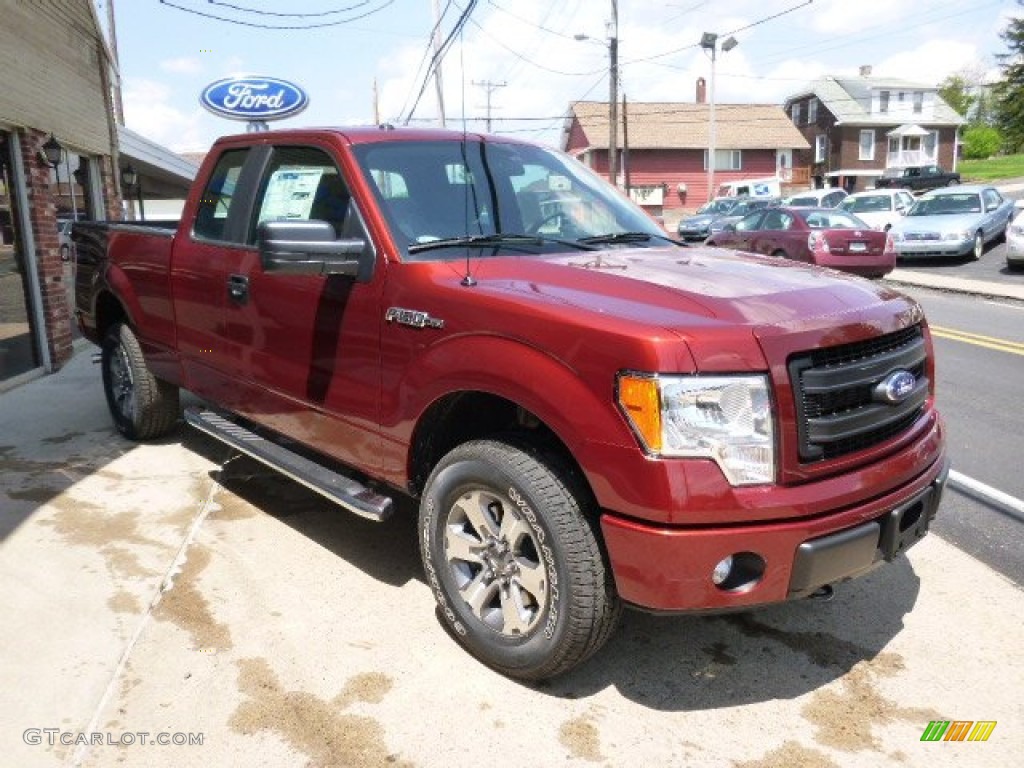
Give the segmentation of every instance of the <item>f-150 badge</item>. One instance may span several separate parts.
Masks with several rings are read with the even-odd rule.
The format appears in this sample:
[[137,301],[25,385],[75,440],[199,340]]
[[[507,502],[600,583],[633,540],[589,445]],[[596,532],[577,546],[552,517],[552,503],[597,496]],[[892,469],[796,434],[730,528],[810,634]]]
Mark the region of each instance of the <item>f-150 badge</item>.
[[387,322],[394,322],[416,328],[431,328],[440,329],[444,327],[444,320],[432,317],[426,312],[395,307],[390,307],[386,312],[385,318]]

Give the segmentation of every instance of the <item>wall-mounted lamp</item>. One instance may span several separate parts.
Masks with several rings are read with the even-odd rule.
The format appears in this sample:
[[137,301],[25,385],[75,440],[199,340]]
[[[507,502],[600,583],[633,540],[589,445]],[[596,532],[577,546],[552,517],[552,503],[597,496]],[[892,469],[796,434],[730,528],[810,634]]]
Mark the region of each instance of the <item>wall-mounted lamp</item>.
[[122,184],[126,187],[133,187],[137,184],[138,178],[138,174],[135,168],[130,164],[122,168],[120,177]]
[[677,186],[677,193],[681,196],[685,196],[687,192],[687,184],[684,182],[680,182]]
[[56,168],[62,160],[63,152],[63,146],[56,140],[55,136],[51,133],[50,137],[43,145],[40,151],[41,155],[39,159],[44,163],[52,167]]

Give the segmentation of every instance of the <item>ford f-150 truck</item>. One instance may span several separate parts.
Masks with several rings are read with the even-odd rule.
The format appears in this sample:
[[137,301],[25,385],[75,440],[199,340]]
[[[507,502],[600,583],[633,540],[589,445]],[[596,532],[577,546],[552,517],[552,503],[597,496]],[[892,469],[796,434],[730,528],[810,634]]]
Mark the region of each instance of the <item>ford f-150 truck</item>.
[[922,192],[946,186],[959,184],[961,178],[959,173],[946,171],[937,165],[926,165],[887,169],[875,182],[876,188],[902,188],[918,192]]
[[881,284],[779,259],[683,245],[666,237],[650,217],[580,163],[557,151],[501,137],[380,127],[253,133],[220,139],[207,155],[177,227],[115,223],[76,224],[76,314],[82,333],[101,347],[102,383],[116,427],[129,439],[155,439],[176,427],[181,387],[200,397],[184,414],[185,421],[369,519],[385,521],[401,498],[418,499],[418,535],[426,579],[453,634],[477,658],[509,676],[536,680],[565,672],[596,652],[613,632],[623,605],[664,612],[727,611],[832,592],[832,586],[896,558],[928,532],[947,476],[943,423],[934,405],[934,361],[928,324],[916,302]]

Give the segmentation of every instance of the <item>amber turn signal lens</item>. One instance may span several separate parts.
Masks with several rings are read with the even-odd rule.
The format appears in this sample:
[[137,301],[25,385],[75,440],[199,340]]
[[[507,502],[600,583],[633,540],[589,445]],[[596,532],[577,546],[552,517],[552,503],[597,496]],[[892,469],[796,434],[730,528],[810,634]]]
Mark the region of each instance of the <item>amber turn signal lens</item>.
[[662,445],[661,410],[659,388],[655,378],[621,375],[618,381],[618,400],[632,427],[650,452],[660,453]]

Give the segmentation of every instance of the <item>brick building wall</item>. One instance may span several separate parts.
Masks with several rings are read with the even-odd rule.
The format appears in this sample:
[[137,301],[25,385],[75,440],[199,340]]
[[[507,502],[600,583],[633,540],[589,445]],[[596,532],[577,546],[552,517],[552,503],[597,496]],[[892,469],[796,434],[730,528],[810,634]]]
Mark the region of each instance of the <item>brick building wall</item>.
[[45,339],[54,368],[60,368],[72,355],[71,309],[68,303],[68,291],[64,281],[64,270],[59,251],[57,211],[51,184],[50,167],[40,162],[39,155],[49,135],[36,130],[28,129],[20,133],[21,159],[26,178],[29,217],[35,248],[35,258],[41,294],[42,310],[46,325]]

